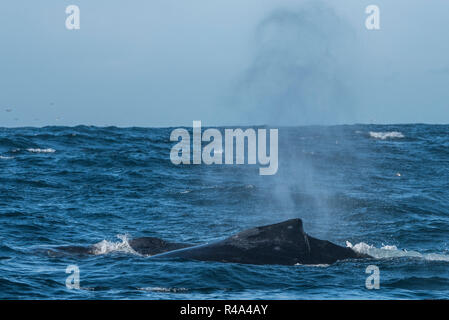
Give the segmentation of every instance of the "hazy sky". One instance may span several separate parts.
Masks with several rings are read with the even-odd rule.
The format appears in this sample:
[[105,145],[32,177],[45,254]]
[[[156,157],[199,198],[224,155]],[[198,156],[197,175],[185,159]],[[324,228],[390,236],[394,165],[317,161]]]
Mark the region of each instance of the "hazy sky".
[[[449,123],[449,0],[341,0],[337,1],[265,0],[135,0],[126,2],[115,0],[25,0],[0,2],[0,126],[86,125],[149,126],[170,126],[191,125],[193,120],[203,120],[203,125],[260,124],[287,125],[353,123],[407,123],[412,122]],[[365,7],[371,4],[380,6],[380,30],[369,31],[365,27]],[[67,30],[65,8],[72,4],[78,5],[81,11],[81,30]]]

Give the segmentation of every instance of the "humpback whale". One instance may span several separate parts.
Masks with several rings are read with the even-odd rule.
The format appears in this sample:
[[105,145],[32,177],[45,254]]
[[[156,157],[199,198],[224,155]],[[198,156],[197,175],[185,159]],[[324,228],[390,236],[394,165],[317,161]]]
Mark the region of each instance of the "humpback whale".
[[[198,245],[169,242],[155,237],[145,237],[133,239],[128,242],[131,248],[138,253],[151,256],[150,259],[177,259],[263,265],[267,264],[284,265],[307,264],[331,264],[339,260],[373,258],[368,255],[359,253],[349,248],[340,246],[326,240],[321,240],[313,237],[304,232],[302,220],[298,218],[275,224],[257,227],[243,231],[222,240],[206,244]],[[95,254],[95,246],[85,247],[75,246],[56,247],[57,252],[76,254]]]
[[273,264],[284,265],[307,264],[331,264],[339,260],[352,259],[372,258],[370,256],[356,252],[350,248],[347,248],[337,245],[325,240],[320,240],[310,236],[303,231],[302,219],[293,219],[279,223],[250,229],[243,231],[223,240],[207,244],[180,249],[159,254],[152,257],[153,259],[166,258],[176,258],[192,260],[206,261],[229,262],[247,264]]
[[132,249],[141,254],[146,255],[156,255],[165,252],[190,247],[194,245],[183,243],[175,243],[166,241],[158,238],[152,237],[140,237],[142,238],[130,239],[129,243]]
[[[151,256],[159,254],[165,252],[193,246],[192,244],[170,242],[154,237],[139,237],[128,241],[129,246],[136,252],[143,255]],[[71,246],[61,246],[57,247],[52,250],[46,250],[46,254],[53,256],[58,256],[70,254],[73,255],[93,255],[97,253],[96,245],[88,246]]]

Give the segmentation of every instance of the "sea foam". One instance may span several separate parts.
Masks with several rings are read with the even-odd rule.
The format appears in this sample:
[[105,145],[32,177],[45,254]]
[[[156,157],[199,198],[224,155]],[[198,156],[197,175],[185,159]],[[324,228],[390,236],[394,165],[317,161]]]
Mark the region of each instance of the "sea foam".
[[33,153],[53,153],[57,150],[50,148],[45,149],[35,148],[28,148],[27,151]]
[[396,246],[392,245],[384,245],[379,248],[374,247],[376,246],[369,245],[363,242],[358,243],[353,245],[348,241],[346,241],[346,246],[352,249],[357,252],[369,255],[377,259],[390,258],[407,257],[414,258],[418,258],[430,261],[445,261],[449,262],[449,255],[432,253],[428,254],[423,254],[416,251],[399,250]]
[[400,132],[396,131],[386,132],[376,132],[372,131],[370,132],[369,133],[370,137],[377,139],[385,140],[388,139],[400,138],[404,138],[404,135]]
[[140,254],[133,249],[129,244],[127,235],[117,235],[117,236],[121,241],[116,242],[106,241],[108,240],[103,240],[93,245],[92,249],[92,253],[95,255],[102,255],[111,253],[116,252],[140,255]]

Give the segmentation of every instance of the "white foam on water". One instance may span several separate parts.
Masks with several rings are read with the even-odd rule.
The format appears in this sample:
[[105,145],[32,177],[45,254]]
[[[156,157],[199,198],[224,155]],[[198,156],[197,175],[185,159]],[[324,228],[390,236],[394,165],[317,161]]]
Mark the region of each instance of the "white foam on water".
[[396,131],[386,132],[376,132],[370,131],[372,132],[369,132],[370,137],[383,140],[397,138],[404,138],[404,135],[400,132]]
[[136,288],[139,290],[144,291],[161,292],[170,293],[174,293],[185,292],[189,290],[186,288],[174,288],[156,287],[145,287],[143,288]]
[[117,235],[117,236],[121,241],[116,242],[106,241],[108,240],[103,240],[97,243],[92,246],[92,253],[95,255],[101,255],[108,254],[114,252],[126,253],[130,254],[141,255],[133,249],[129,244],[127,235]]
[[312,267],[328,267],[331,265],[327,264],[304,264],[296,263],[295,266],[299,266]]
[[0,155],[0,159],[7,160],[9,159],[13,159],[13,157],[3,156]]
[[379,248],[374,247],[376,246],[369,245],[363,242],[358,243],[353,245],[348,241],[346,241],[346,246],[352,249],[357,252],[369,255],[377,259],[390,258],[403,257],[407,257],[418,258],[430,261],[445,261],[449,262],[449,255],[432,253],[428,254],[423,254],[416,251],[400,250],[396,246],[392,245],[384,245]]
[[57,150],[50,148],[45,149],[35,148],[28,148],[27,151],[33,153],[53,153]]

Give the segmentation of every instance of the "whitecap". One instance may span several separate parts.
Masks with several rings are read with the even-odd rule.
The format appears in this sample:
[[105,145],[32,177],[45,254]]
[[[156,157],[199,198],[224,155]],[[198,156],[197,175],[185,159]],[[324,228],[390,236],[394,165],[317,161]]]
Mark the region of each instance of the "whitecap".
[[0,159],[7,160],[9,159],[13,159],[13,157],[3,156],[0,155]]
[[312,267],[328,267],[331,265],[327,264],[304,264],[296,263],[295,266],[299,266]]
[[396,246],[392,245],[383,245],[379,248],[374,247],[376,246],[365,244],[367,243],[361,242],[353,245],[348,241],[346,241],[346,246],[352,249],[357,252],[369,255],[377,259],[405,257],[418,258],[430,261],[445,261],[449,262],[449,255],[431,253],[427,254],[423,254],[417,251],[399,250]]
[[57,150],[50,148],[45,149],[35,148],[28,148],[27,151],[33,153],[53,153]]
[[185,292],[189,290],[186,288],[175,288],[157,287],[145,287],[143,288],[136,288],[139,290],[144,291],[161,292],[170,293],[174,293]]
[[93,245],[91,250],[94,255],[101,255],[108,254],[113,252],[128,253],[130,254],[141,255],[133,249],[129,244],[127,235],[117,235],[117,236],[121,241],[117,242],[113,242],[105,240],[103,240]]
[[370,132],[369,133],[370,137],[383,140],[397,138],[404,138],[404,135],[400,132],[396,131],[386,132],[376,132],[372,131]]

